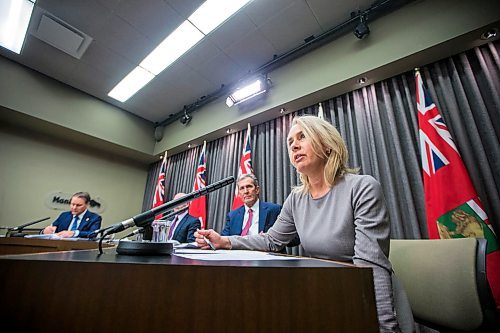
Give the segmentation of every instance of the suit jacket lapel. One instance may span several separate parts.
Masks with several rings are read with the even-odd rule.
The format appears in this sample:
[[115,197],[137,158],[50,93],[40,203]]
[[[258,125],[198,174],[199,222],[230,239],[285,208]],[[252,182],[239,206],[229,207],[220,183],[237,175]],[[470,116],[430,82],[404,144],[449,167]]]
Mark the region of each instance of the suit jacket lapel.
[[243,227],[245,210],[245,206],[244,205],[240,207],[237,212],[236,222],[237,222],[235,230],[239,236],[241,234]]
[[61,229],[59,230],[69,230],[69,227],[72,221],[73,217],[73,216],[70,211],[69,213],[68,211],[67,218],[65,218],[63,224],[60,225]]
[[259,201],[259,233],[263,231],[264,230],[267,212],[267,206],[264,206],[262,202],[263,201]]
[[81,220],[79,225],[78,230],[83,230],[84,227],[88,222],[90,219],[89,212],[87,209],[87,211],[82,218],[82,220]]
[[175,239],[180,231],[184,223],[186,223],[188,215],[187,213],[183,218],[183,219],[179,221],[172,236],[172,239]]

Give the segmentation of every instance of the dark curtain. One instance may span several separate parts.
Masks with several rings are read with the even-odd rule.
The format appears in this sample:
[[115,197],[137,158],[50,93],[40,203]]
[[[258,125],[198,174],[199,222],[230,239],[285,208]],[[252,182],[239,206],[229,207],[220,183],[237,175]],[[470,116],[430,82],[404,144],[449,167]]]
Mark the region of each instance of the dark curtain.
[[[337,127],[347,144],[350,155],[350,166],[360,168],[360,173],[373,175],[382,184],[390,213],[392,238],[415,239],[427,237],[417,118],[414,71],[411,71],[322,102],[325,118]],[[466,52],[420,68],[424,82],[433,100],[438,107],[454,139],[495,231],[500,233],[500,146],[499,142],[500,120],[499,42],[497,41]],[[297,184],[298,178],[288,159],[285,141],[293,117],[302,114],[318,114],[318,104],[251,127],[252,167],[261,184],[261,200],[282,204],[289,193],[292,186]],[[209,184],[231,175],[236,176],[246,129],[207,143],[207,183]],[[202,146],[168,157],[166,184],[166,197],[169,201],[175,193],[192,191],[196,167]],[[207,227],[222,231],[226,214],[230,211],[235,189],[234,184],[208,195],[207,214]],[[144,203],[144,209],[150,208],[160,162],[151,166]]]

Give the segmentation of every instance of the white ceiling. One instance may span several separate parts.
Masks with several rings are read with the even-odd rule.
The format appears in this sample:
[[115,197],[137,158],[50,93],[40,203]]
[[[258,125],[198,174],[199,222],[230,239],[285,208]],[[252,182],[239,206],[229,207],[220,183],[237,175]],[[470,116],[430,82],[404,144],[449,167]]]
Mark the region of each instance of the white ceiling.
[[[79,60],[40,40],[32,34],[28,34],[21,56],[0,48],[0,55],[4,56],[95,97],[152,122],[162,122],[196,101],[217,91],[223,85],[230,85],[281,55],[303,44],[305,39],[313,35],[317,36],[348,20],[352,11],[365,10],[378,1],[370,0],[254,0],[224,24],[213,32],[126,102],[122,103],[108,97],[108,92],[128,73],[139,64],[150,51],[193,12],[204,1],[195,0],[37,0],[35,8],[35,16],[45,11],[50,16],[65,22],[93,39],[89,47]],[[36,31],[38,22],[32,20],[29,30]],[[392,1],[401,4],[409,1]]]

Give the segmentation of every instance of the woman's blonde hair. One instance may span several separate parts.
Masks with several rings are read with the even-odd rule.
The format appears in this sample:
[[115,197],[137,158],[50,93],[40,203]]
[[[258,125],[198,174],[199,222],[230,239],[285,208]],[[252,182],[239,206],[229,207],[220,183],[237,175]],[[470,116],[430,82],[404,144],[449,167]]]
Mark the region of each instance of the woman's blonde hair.
[[[292,122],[292,126],[296,125],[300,126],[305,137],[310,140],[313,152],[320,158],[325,160],[324,177],[327,184],[332,187],[338,179],[342,177],[345,173],[357,173],[358,169],[351,169],[347,167],[348,155],[348,151],[344,141],[340,134],[334,126],[328,122],[315,116],[308,115],[304,116],[295,117]],[[301,184],[293,188],[294,192],[310,193],[311,187],[308,177],[299,172]],[[292,152],[289,145],[289,154],[290,160],[292,160],[291,153]]]

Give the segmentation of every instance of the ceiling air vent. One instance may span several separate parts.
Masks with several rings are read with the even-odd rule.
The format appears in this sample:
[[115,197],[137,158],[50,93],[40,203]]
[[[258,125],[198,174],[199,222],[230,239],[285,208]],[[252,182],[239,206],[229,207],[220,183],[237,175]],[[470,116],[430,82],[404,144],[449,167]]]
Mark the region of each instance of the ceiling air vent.
[[35,19],[31,33],[34,36],[48,44],[78,59],[80,59],[92,41],[92,38],[79,30],[63,21],[54,17],[40,9],[39,12]]

